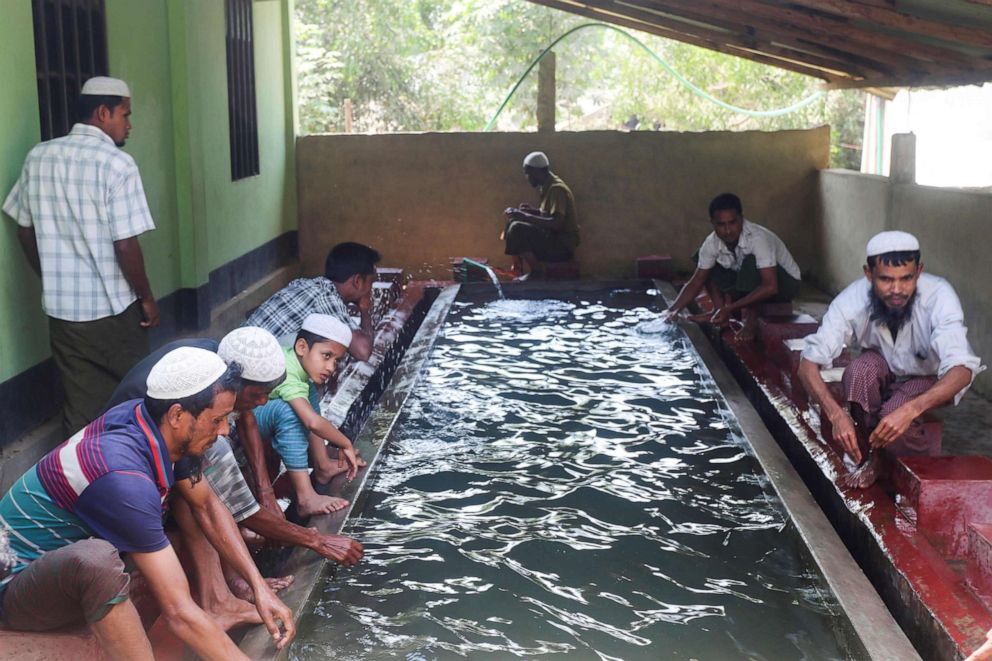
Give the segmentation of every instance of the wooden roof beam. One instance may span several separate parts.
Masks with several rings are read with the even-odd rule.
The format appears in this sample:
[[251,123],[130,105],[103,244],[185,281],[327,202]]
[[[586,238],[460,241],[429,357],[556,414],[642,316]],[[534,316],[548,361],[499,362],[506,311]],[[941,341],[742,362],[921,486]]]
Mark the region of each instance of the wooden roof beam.
[[707,0],[705,4],[736,12],[742,17],[756,16],[809,31],[829,34],[836,40],[845,40],[887,50],[926,63],[944,64],[950,62],[970,69],[975,58],[951,49],[918,42],[911,39],[864,29],[845,19],[821,15],[799,9],[792,9],[774,2],[770,3],[760,0]]
[[658,10],[699,20],[724,21],[732,23],[760,35],[762,39],[789,42],[797,45],[829,50],[855,62],[866,60],[873,63],[876,68],[888,70],[889,75],[899,75],[913,71],[910,66],[925,70],[922,64],[907,60],[904,55],[868,45],[843,41],[821,30],[813,31],[799,28],[778,22],[720,8],[713,3],[696,0],[629,0],[639,6],[650,6]]
[[[794,51],[787,56],[803,61],[808,53],[835,62],[843,70],[858,71],[868,75],[878,75],[891,76],[905,68],[903,59],[894,55],[883,54],[882,61],[864,56],[866,49],[861,49],[860,54],[839,49],[830,41],[826,45],[803,40],[788,32],[781,30],[771,30],[764,23],[759,30],[752,26],[726,20],[711,13],[699,13],[681,8],[677,10],[654,8],[659,3],[640,0],[599,0],[599,4],[608,4],[620,13],[628,13],[633,10],[641,10],[653,16],[660,15],[685,18],[700,23],[716,26],[743,36],[753,36],[756,42],[781,46]],[[591,0],[579,4],[588,4]]]
[[956,70],[945,70],[937,73],[909,76],[903,76],[892,78],[871,78],[864,80],[844,80],[830,81],[825,85],[825,89],[846,89],[872,87],[889,88],[924,87],[949,87],[992,82],[992,71],[964,72]]
[[865,68],[855,63],[833,56],[829,58],[813,53],[771,43],[746,33],[742,34],[738,30],[708,28],[651,11],[640,10],[612,0],[582,0],[576,4],[585,5],[612,15],[619,15],[654,25],[659,25],[679,32],[752,52],[764,54],[800,65],[813,67],[830,73],[864,78],[872,73],[884,73],[874,68]]
[[823,80],[827,83],[832,83],[855,79],[854,75],[844,74],[840,75],[780,58],[746,51],[739,47],[733,47],[718,42],[714,42],[689,34],[677,32],[591,7],[584,2],[577,2],[573,0],[529,0],[538,4],[626,27],[723,53],[748,59],[765,64],[782,68]]
[[992,34],[989,30],[948,24],[928,19],[920,18],[899,12],[891,8],[885,8],[850,0],[787,0],[792,4],[799,5],[848,19],[864,21],[907,32],[950,41],[955,41],[983,48],[992,49]]

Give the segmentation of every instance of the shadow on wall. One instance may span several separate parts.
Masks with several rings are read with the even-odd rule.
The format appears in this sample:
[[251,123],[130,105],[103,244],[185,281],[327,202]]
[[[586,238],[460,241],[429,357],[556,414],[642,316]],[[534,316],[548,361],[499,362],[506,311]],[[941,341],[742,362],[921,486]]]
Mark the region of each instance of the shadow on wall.
[[633,277],[635,257],[654,253],[671,254],[678,269],[689,270],[691,255],[710,230],[706,210],[710,198],[728,190],[742,196],[747,217],[778,232],[805,271],[813,263],[820,220],[816,173],[829,163],[829,126],[803,131],[674,133],[664,132],[452,133],[305,136],[297,145],[300,253],[306,273],[320,274],[327,250],[342,239],[372,244],[384,254],[384,263],[401,267],[417,277],[451,278],[449,257],[464,255],[485,258],[498,265],[509,263],[499,239],[505,207],[538,202],[538,194],[524,180],[521,163],[524,154],[539,149],[549,154],[552,169],[568,183],[575,195],[583,239],[577,255],[584,278]]

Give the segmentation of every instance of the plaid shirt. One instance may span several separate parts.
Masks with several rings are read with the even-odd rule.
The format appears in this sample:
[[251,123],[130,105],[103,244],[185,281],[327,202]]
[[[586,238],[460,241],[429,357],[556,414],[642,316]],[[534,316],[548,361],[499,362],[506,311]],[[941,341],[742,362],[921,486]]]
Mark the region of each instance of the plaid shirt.
[[296,335],[300,329],[305,318],[310,314],[328,314],[347,324],[353,329],[360,329],[357,323],[350,317],[347,307],[333,282],[324,277],[311,278],[301,278],[294,280],[268,299],[251,314],[244,325],[260,327],[268,331],[278,338],[287,335]]
[[43,288],[43,309],[51,317],[69,321],[89,321],[120,314],[137,298],[119,267],[113,242],[137,236],[155,227],[148,207],[138,169],[132,157],[118,148],[110,137],[97,127],[76,123],[67,136],[39,144],[28,154],[20,177],[6,199],[2,209],[22,227],[34,227],[41,265]]

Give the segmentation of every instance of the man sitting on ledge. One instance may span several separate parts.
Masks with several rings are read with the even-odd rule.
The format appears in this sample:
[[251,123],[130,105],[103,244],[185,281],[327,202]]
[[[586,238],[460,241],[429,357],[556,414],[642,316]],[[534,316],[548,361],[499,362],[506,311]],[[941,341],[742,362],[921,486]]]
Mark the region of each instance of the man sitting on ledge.
[[[501,239],[505,239],[505,253],[514,257],[514,271],[520,274],[516,280],[523,281],[543,271],[542,262],[566,262],[572,259],[579,244],[579,228],[573,194],[567,185],[551,171],[548,157],[542,152],[532,152],[526,156],[523,162],[524,175],[531,186],[539,189],[541,196],[539,207],[535,208],[524,202],[519,207],[505,209],[506,225]],[[527,264],[528,272],[524,275],[521,261]]]
[[[130,579],[121,556],[125,553],[146,579],[171,632],[205,659],[246,659],[215,620],[193,601],[185,574],[163,528],[162,511],[174,483],[173,464],[184,457],[200,457],[219,436],[229,434],[228,422],[241,382],[239,365],[228,366],[217,354],[202,349],[183,347],[166,354],[148,373],[146,398],[129,400],[109,410],[45,456],[12,486],[0,502],[0,525],[10,532],[11,548],[17,557],[12,575],[0,581],[0,598],[3,626],[19,631],[47,631],[75,624],[88,624],[109,659],[153,659],[152,649],[135,606],[128,598]],[[281,649],[295,634],[292,612],[276,597],[258,571],[228,511],[212,506],[217,497],[200,481],[200,489],[178,487],[212,546],[250,584],[257,613]]]
[[[865,489],[877,479],[881,449],[896,455],[925,454],[927,449],[921,415],[952,401],[956,404],[984,367],[968,343],[959,299],[950,284],[940,277],[923,273],[919,242],[912,234],[890,230],[876,235],[867,244],[867,264],[863,267],[865,277],[850,285],[832,301],[816,334],[807,337],[799,369],[801,381],[831,423],[833,438],[860,467],[842,480],[844,485]],[[861,353],[843,372],[844,401],[850,405],[847,411],[834,400],[820,373],[820,367],[830,365],[846,345],[859,348]]]
[[754,340],[757,320],[756,306],[760,303],[790,301],[799,293],[801,275],[799,267],[780,238],[771,231],[744,218],[740,197],[731,193],[724,193],[713,199],[709,206],[709,217],[714,231],[708,235],[693,258],[698,267],[667,312],[666,318],[672,318],[691,303],[705,285],[714,307],[713,312],[689,317],[694,321],[722,326],[728,323],[733,313],[740,310],[744,325],[737,336],[743,340]]

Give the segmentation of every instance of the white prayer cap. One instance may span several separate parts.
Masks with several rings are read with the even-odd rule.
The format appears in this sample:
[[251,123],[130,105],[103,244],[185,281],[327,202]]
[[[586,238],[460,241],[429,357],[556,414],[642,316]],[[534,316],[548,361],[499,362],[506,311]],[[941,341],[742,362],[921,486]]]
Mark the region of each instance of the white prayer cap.
[[528,166],[538,168],[548,168],[550,164],[547,156],[544,152],[536,151],[528,154],[523,161],[523,166]]
[[217,353],[226,363],[237,362],[242,368],[242,378],[259,383],[267,383],[280,378],[286,373],[285,356],[277,339],[269,332],[259,327],[247,326],[230,331],[220,342]]
[[167,353],[152,367],[146,380],[147,396],[154,399],[169,401],[191,396],[204,390],[216,382],[227,371],[227,365],[219,355],[209,350],[193,347],[180,347]]
[[869,240],[866,250],[867,257],[870,257],[892,252],[916,251],[920,249],[919,243],[916,237],[906,232],[900,231],[884,231],[877,234]]
[[101,76],[89,78],[84,84],[80,92],[81,95],[111,96],[130,97],[131,95],[128,85],[122,80],[114,78]]
[[324,314],[311,314],[307,316],[302,325],[301,330],[310,332],[327,340],[335,341],[349,348],[352,338],[352,330],[348,325],[333,316]]

